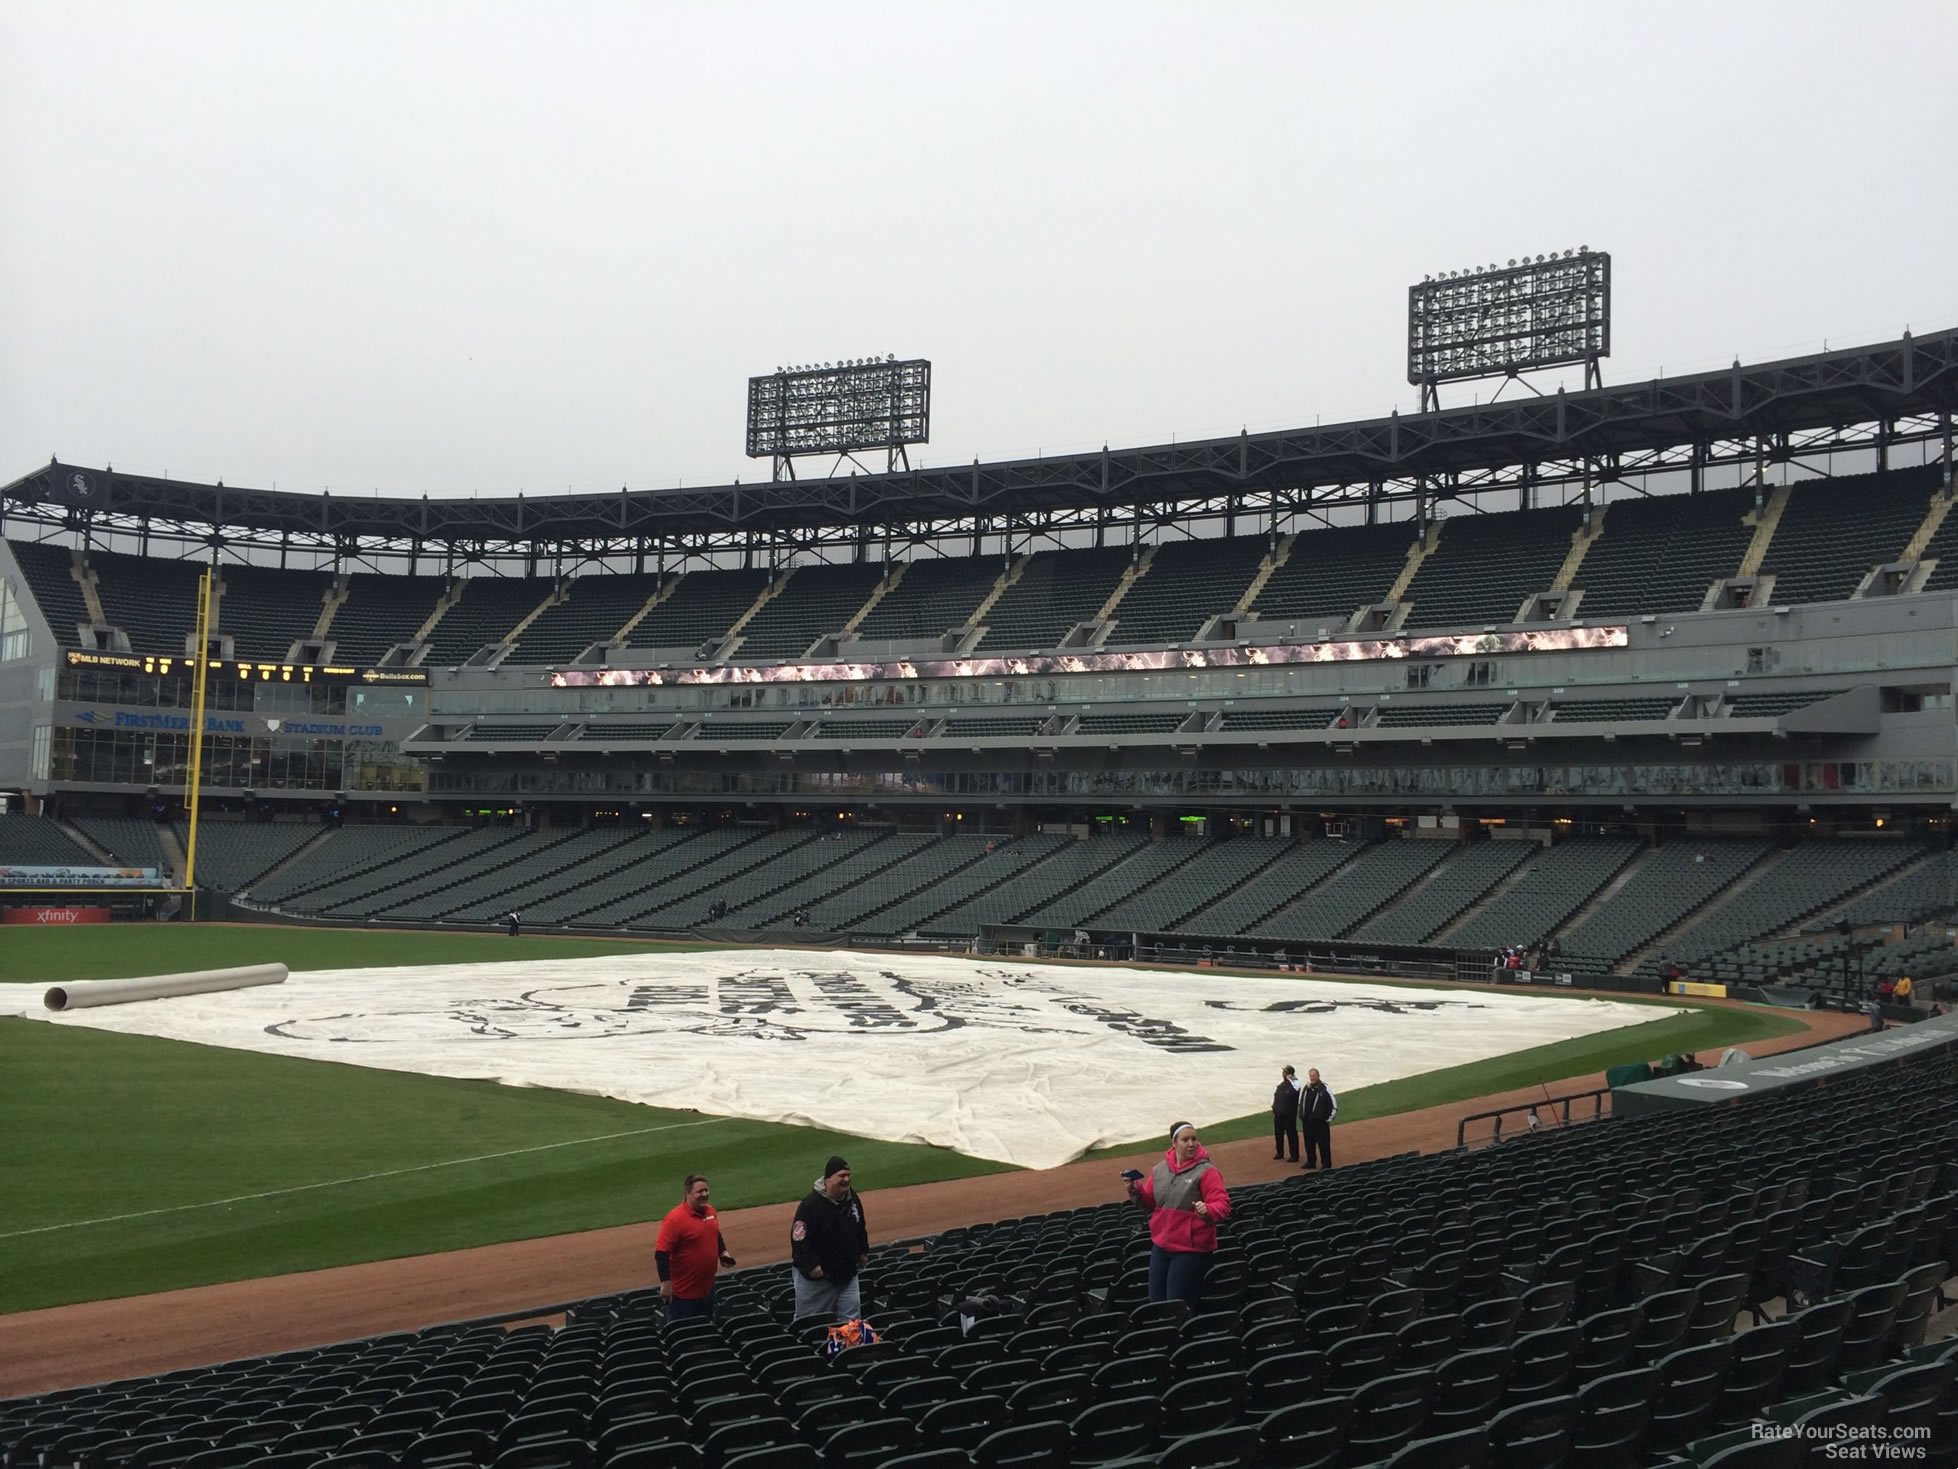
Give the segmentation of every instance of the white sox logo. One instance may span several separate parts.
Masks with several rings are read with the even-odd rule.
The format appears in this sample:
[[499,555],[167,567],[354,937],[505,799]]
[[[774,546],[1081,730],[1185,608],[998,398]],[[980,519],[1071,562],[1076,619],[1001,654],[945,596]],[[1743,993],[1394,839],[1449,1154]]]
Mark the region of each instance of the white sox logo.
[[440,1010],[372,1011],[288,1019],[266,1027],[266,1033],[286,1039],[384,1045],[441,1042],[463,1034],[488,1040],[595,1040],[677,1034],[795,1044],[826,1036],[925,1036],[974,1029],[1042,1036],[1111,1032],[1155,1049],[1178,1053],[1229,1051],[1235,1048],[1175,1022],[1010,970],[975,969],[969,979],[922,979],[888,969],[757,967],[702,979],[645,980],[623,979],[538,987],[510,997],[472,998]]

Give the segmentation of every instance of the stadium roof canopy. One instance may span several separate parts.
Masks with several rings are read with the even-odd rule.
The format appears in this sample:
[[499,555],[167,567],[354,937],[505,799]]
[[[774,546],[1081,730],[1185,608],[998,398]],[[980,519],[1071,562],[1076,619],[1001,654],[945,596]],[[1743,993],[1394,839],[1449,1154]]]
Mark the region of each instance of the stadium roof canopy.
[[1212,519],[1229,524],[1375,501],[1480,497],[1506,488],[1574,485],[1947,438],[1958,405],[1958,329],[1724,371],[1333,425],[1067,456],[752,485],[504,498],[332,496],[199,484],[51,462],[0,490],[0,525],[11,535],[71,531],[95,539],[129,535],[206,545],[303,547],[355,554],[458,551],[473,558],[576,548],[588,555],[731,547],[846,545],[885,536],[923,539],[982,531],[1053,533],[1070,527]]

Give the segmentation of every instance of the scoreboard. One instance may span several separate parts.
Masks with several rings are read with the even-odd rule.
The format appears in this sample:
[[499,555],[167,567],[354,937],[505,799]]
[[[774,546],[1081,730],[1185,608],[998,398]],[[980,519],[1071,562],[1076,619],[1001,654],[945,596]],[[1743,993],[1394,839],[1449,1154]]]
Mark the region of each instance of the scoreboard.
[[[416,668],[383,668],[335,664],[304,664],[236,659],[209,659],[204,662],[208,673],[245,682],[286,683],[356,683],[372,686],[426,686],[429,682],[429,670]],[[102,668],[162,677],[196,670],[198,660],[190,655],[128,654],[68,651],[65,658],[71,668]]]

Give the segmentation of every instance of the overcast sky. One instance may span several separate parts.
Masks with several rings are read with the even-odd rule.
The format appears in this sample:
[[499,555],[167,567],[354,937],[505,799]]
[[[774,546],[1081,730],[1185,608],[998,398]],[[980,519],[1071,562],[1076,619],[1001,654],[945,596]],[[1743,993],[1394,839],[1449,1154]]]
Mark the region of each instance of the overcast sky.
[[0,0],[0,483],[57,455],[140,473],[334,492],[540,493],[767,478],[742,452],[746,377],[781,365],[892,353],[934,361],[932,464],[1086,450],[1367,417],[1416,403],[1404,379],[1406,286],[1426,273],[1584,245],[1613,252],[1616,324],[1608,381],[1681,373],[1958,326],[1957,5],[1927,4],[997,4],[207,4]]

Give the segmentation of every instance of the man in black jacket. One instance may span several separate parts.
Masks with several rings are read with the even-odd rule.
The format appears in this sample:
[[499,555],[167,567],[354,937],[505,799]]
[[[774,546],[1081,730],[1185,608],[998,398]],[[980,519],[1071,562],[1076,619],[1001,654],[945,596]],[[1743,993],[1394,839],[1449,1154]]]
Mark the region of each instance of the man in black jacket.
[[1289,1147],[1289,1161],[1299,1163],[1299,1135],[1297,1127],[1300,1091],[1295,1069],[1287,1064],[1282,1070],[1280,1082],[1274,1093],[1272,1104],[1274,1132],[1274,1160],[1284,1160]]
[[852,1192],[850,1167],[841,1156],[832,1156],[811,1191],[798,1206],[791,1231],[795,1317],[833,1316],[848,1320],[862,1315],[858,1274],[868,1257],[867,1228],[860,1199]]
[[1316,1067],[1308,1069],[1308,1083],[1301,1093],[1299,1105],[1301,1126],[1304,1142],[1304,1169],[1331,1168],[1330,1126],[1337,1113],[1336,1095],[1322,1080]]

